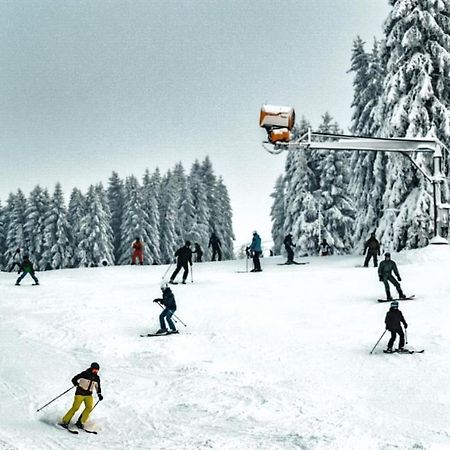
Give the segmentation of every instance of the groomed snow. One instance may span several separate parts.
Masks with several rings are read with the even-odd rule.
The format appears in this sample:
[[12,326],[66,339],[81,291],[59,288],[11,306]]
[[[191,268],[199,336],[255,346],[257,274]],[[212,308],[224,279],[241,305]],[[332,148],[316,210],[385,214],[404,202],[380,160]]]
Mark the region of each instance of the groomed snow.
[[[194,284],[174,287],[179,317],[189,325],[185,328],[178,323],[181,335],[141,339],[138,334],[157,330],[160,308],[151,300],[160,295],[159,282],[167,266],[132,266],[66,270],[38,273],[42,285],[34,288],[27,277],[19,288],[14,286],[15,274],[0,273],[0,449],[360,449],[450,449],[450,360],[449,355],[450,249],[444,245],[393,255],[398,264],[405,293],[416,294],[417,300],[400,303],[408,324],[409,348],[426,349],[425,354],[384,355],[387,335],[372,356],[368,354],[384,329],[384,317],[389,305],[375,301],[384,293],[374,268],[354,267],[362,262],[362,256],[309,258],[309,266],[277,266],[284,258],[263,258],[263,273],[235,273],[245,268],[245,261],[194,264]],[[81,434],[74,436],[54,425],[72,404],[73,390],[37,414],[36,409],[71,386],[71,378],[94,361],[100,362],[104,399],[93,412],[89,425],[98,435]]]

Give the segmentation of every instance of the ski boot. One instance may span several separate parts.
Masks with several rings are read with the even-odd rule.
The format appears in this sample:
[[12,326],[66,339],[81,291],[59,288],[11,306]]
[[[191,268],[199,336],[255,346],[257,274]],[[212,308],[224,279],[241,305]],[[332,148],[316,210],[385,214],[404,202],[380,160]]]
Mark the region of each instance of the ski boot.
[[58,422],[58,425],[66,429],[69,429],[69,424],[64,422],[60,422],[59,424]]
[[84,425],[82,424],[80,420],[79,419],[76,423],[76,427],[83,430],[84,429]]
[[164,334],[168,332],[168,331],[169,330],[165,329],[162,328],[158,330],[155,334]]
[[396,351],[399,353],[409,353],[409,350],[406,349],[402,347],[399,347]]
[[184,280],[182,280],[182,284],[186,284],[186,281]]
[[16,282],[15,285],[16,286],[20,286],[20,283]]
[[172,334],[179,334],[179,331],[175,329],[176,330],[169,330],[169,332],[167,333]]
[[394,353],[394,350],[392,348],[388,348],[383,352],[388,353]]
[[405,299],[406,297],[406,296],[403,292],[399,294],[399,298],[401,299]]

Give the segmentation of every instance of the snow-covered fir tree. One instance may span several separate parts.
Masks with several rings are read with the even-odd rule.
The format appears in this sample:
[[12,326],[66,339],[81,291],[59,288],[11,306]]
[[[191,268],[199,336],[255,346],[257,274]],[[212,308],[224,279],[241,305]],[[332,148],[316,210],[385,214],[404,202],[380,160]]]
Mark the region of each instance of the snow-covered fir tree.
[[31,192],[27,201],[27,206],[25,212],[25,223],[24,227],[26,238],[25,247],[37,270],[45,270],[49,269],[43,257],[45,249],[44,244],[44,236],[45,220],[49,210],[50,204],[50,197],[47,190],[37,185]]
[[78,188],[74,188],[71,193],[68,209],[68,213],[67,216],[71,231],[71,247],[73,250],[73,255],[71,263],[71,267],[78,267],[80,261],[78,255],[78,247],[82,238],[81,228],[82,220],[86,213],[86,200],[83,194]]
[[144,174],[142,185],[142,194],[143,208],[147,215],[147,226],[148,224],[147,235],[149,240],[146,244],[146,255],[149,264],[155,263],[159,263],[161,258],[159,246],[160,220],[158,206],[158,200],[160,189],[160,178],[159,171],[151,176],[147,169]]
[[6,213],[5,208],[2,207],[1,200],[0,202],[0,270],[5,269],[6,269],[5,265],[4,264],[4,254],[6,250]]
[[219,177],[216,182],[215,190],[216,194],[215,195],[217,202],[217,213],[219,220],[217,221],[215,229],[218,236],[220,236],[222,248],[222,259],[234,259],[234,242],[235,238],[232,223],[232,212],[231,203],[227,189],[223,181],[222,177]]
[[174,254],[176,250],[176,247],[182,244],[182,236],[181,238],[176,235],[175,228],[175,224],[177,216],[177,196],[175,183],[170,169],[162,179],[160,196],[159,200],[160,214],[160,251],[162,263],[169,263],[174,261]]
[[[385,41],[383,56],[386,73],[382,103],[383,109],[382,114],[384,121],[382,129],[383,136],[410,137],[435,136],[447,145],[450,141],[450,98],[449,93],[450,53],[450,0],[431,1],[391,0],[392,9],[385,25]],[[380,220],[380,230],[383,242],[395,250],[426,245],[432,233],[431,208],[431,186],[403,155],[393,154],[388,156],[386,179],[386,186],[383,198],[383,215]],[[430,172],[430,160],[420,155],[415,158],[418,165],[424,170]]]
[[96,187],[91,185],[86,195],[86,204],[85,213],[81,221],[80,240],[77,250],[79,265],[83,267],[97,267],[105,260],[110,266],[113,262],[113,254],[112,231],[109,222],[107,212],[103,207],[101,198]]
[[44,231],[44,249],[40,264],[43,267],[53,269],[63,269],[71,266],[74,250],[72,246],[71,229],[67,215],[67,210],[65,205],[63,192],[60,183],[57,183],[51,200],[50,207],[46,215]]
[[275,255],[279,255],[283,246],[284,234],[285,210],[285,182],[283,176],[279,176],[276,182],[273,193],[271,195],[273,202],[271,209],[272,231],[272,237],[274,244],[273,250]]
[[122,242],[121,231],[121,223],[123,214],[124,196],[124,185],[117,172],[113,171],[111,176],[108,181],[108,202],[111,215],[111,227],[113,235],[114,255],[114,261],[117,265],[119,261],[120,255],[120,247]]
[[7,219],[6,238],[6,246],[5,257],[7,266],[10,267],[14,260],[15,251],[19,248],[24,252],[28,251],[26,247],[26,240],[25,225],[26,219],[25,212],[27,204],[25,194],[19,189],[16,194],[10,194],[7,201],[6,212]]

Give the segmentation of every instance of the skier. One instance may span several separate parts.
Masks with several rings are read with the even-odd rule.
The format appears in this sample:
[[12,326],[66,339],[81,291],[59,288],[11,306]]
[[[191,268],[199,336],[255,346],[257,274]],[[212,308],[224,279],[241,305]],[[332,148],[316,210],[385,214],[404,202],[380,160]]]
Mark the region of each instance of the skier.
[[76,425],[79,429],[84,429],[84,425],[88,418],[93,408],[93,399],[92,394],[95,387],[99,401],[104,400],[101,391],[100,378],[98,374],[100,368],[98,363],[92,362],[89,368],[73,377],[72,383],[77,387],[72,407],[65,415],[59,425],[67,429],[73,416],[83,403],[85,404],[85,408],[79,419],[77,420]]
[[198,243],[195,243],[195,250],[191,253],[195,253],[196,257],[195,262],[202,262],[203,251]]
[[284,239],[283,243],[285,247],[287,254],[287,260],[286,264],[292,264],[294,259],[294,252],[292,248],[297,246],[292,241],[292,234],[289,233]]
[[390,308],[386,315],[385,322],[386,326],[386,330],[391,331],[391,337],[388,343],[388,346],[385,352],[387,353],[391,353],[393,352],[392,348],[396,338],[397,333],[399,336],[399,346],[397,351],[400,352],[405,351],[404,346],[405,342],[405,338],[403,330],[401,324],[402,322],[406,330],[408,326],[404,318],[402,312],[398,308],[398,301],[392,301],[390,307]]
[[371,258],[373,257],[374,264],[374,268],[378,266],[378,262],[377,257],[380,256],[380,245],[379,241],[375,238],[375,233],[371,233],[370,238],[366,241],[364,249],[364,254],[365,254],[367,250],[367,254],[364,263],[364,267],[368,267]]
[[332,254],[331,247],[327,242],[325,238],[324,238],[321,243],[319,248],[319,252],[320,256],[328,256]]
[[133,250],[132,257],[132,263],[130,264],[135,265],[136,263],[136,259],[140,259],[139,260],[140,265],[143,265],[144,255],[144,246],[139,237],[135,237],[135,241],[132,245]]
[[[385,288],[387,297],[388,300],[392,300],[389,283],[390,282],[394,285],[398,292],[400,299],[407,298],[402,291],[399,281],[401,281],[401,278],[398,271],[397,266],[395,262],[391,260],[391,254],[386,252],[385,256],[385,260],[381,262],[378,268],[379,281],[384,283]],[[393,271],[398,280],[398,282],[392,275],[391,271]]]
[[39,282],[35,274],[34,268],[32,263],[27,255],[25,255],[21,264],[20,265],[19,273],[22,272],[22,276],[21,274],[16,281],[15,285],[19,287],[20,283],[27,274],[31,274],[30,275],[34,281],[34,285],[39,285]]
[[249,250],[252,256],[253,260],[254,268],[249,272],[260,272],[262,271],[260,263],[260,255],[262,254],[261,239],[257,232],[258,231],[254,231],[252,241],[249,247]]
[[160,328],[156,334],[161,334],[168,333],[168,331],[164,321],[166,319],[170,329],[170,333],[178,333],[174,324],[171,318],[177,309],[174,295],[166,282],[161,283],[161,289],[164,297],[155,299],[152,301],[161,304],[166,307],[161,313],[159,317],[160,324]]
[[221,247],[221,243],[219,239],[215,233],[213,232],[211,235],[209,243],[208,248],[212,248],[213,252],[211,261],[215,261],[217,254],[218,260],[219,261],[221,261],[222,257]]
[[192,267],[192,250],[190,249],[191,243],[188,239],[184,246],[178,249],[175,253],[175,257],[177,257],[177,266],[171,277],[169,282],[172,284],[176,284],[175,279],[177,275],[182,268],[184,269],[182,284],[186,284],[186,281],[189,271],[188,263]]
[[[17,248],[13,256],[13,261],[12,265],[9,270],[9,272],[12,272],[15,268],[17,266],[20,274],[21,261],[20,252],[21,252],[20,248]],[[12,252],[10,252],[10,255],[12,255]]]

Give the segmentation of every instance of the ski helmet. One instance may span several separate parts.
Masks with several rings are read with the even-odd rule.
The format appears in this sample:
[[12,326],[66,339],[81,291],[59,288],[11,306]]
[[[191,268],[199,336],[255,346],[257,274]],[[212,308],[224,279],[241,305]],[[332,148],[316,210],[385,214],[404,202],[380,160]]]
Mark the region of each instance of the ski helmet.
[[398,302],[399,301],[392,301],[390,305],[391,308],[393,308],[397,309],[399,305]]
[[96,362],[92,362],[90,366],[91,369],[99,370],[100,368],[99,364]]
[[164,281],[162,281],[160,286],[162,291],[163,291],[169,288],[168,283]]
[[390,259],[391,255],[388,251],[386,254],[385,252],[385,257],[389,257]]
[[185,246],[190,246],[191,244],[191,243],[188,239],[185,243]]

